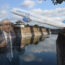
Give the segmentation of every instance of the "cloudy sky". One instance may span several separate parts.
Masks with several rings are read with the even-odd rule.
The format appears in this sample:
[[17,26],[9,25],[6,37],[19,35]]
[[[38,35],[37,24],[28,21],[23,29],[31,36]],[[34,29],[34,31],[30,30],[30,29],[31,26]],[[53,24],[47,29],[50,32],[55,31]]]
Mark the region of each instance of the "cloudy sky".
[[[62,21],[63,22],[65,19],[65,2],[64,2],[61,4],[54,5],[51,1],[52,0],[43,1],[45,0],[12,0],[14,1],[10,0],[0,0],[0,20],[5,19],[3,18],[8,18],[14,22],[15,21],[20,19],[21,21],[22,19],[22,18],[18,16],[14,15],[10,12],[13,8],[17,8],[24,9],[24,10],[34,12],[34,13],[42,15],[45,20],[53,22],[59,22],[60,25]],[[31,21],[30,24],[34,24],[32,25],[37,24],[37,22],[32,23]],[[44,26],[46,26],[45,24]],[[39,24],[40,23],[38,23],[38,24]],[[41,25],[42,25],[42,24],[41,23]]]

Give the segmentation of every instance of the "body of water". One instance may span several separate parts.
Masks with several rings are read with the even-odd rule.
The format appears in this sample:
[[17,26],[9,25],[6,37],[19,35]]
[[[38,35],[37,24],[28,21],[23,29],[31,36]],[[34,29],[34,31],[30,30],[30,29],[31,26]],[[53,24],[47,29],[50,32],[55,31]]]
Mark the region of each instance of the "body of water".
[[[36,37],[29,39],[30,38],[24,39],[22,40],[22,44],[23,42],[26,46],[18,52],[16,51],[12,52],[14,53],[14,58],[13,56],[12,62],[10,56],[8,57],[10,58],[6,58],[5,54],[0,54],[0,65],[57,65],[56,51],[56,43],[57,35],[51,35],[47,38],[43,39],[44,38],[41,39],[40,37]],[[10,61],[9,62],[9,60],[10,60]]]
[[21,51],[19,56],[20,62],[20,64],[23,65],[57,65],[56,51],[56,43],[57,35],[50,35],[49,38],[44,39],[46,40],[40,41],[36,44],[32,43],[33,44],[27,44],[29,45],[25,46],[24,50],[22,52]]

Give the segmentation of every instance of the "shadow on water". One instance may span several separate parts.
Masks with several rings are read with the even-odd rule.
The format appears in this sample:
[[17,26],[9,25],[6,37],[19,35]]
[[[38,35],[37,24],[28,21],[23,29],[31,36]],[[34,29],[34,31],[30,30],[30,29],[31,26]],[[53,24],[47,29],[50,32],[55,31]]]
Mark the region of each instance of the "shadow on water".
[[[0,54],[0,59],[1,65],[5,65],[3,61],[1,63],[1,60],[5,60],[7,63],[5,64],[8,65],[37,65],[35,64],[40,65],[57,65],[56,58],[56,43],[57,35],[52,35],[48,38],[44,39],[44,38],[39,36],[35,37],[34,35],[34,37],[26,38],[22,38],[22,42],[21,45],[25,45],[25,47],[23,48],[20,47],[20,49],[18,52],[17,50],[12,53],[14,53],[14,57],[12,61],[13,62],[8,62],[8,59],[7,62],[6,59],[3,58],[3,55],[5,58],[5,54]],[[12,64],[12,63],[13,63],[14,64]]]

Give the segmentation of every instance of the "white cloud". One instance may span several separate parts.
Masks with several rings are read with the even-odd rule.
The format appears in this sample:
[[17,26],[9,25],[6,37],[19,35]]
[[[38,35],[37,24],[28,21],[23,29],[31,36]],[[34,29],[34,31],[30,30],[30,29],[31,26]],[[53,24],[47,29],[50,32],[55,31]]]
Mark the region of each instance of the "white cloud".
[[26,53],[22,55],[20,55],[20,59],[25,61],[26,62],[36,61],[39,62],[43,62],[43,59],[41,58],[37,58],[37,56],[33,53],[29,53],[31,52],[27,53]]
[[[57,26],[57,25],[62,27],[65,27],[65,24],[64,23],[62,23],[65,20],[65,8],[58,8],[53,10],[43,10],[39,8],[39,9],[34,9],[27,13],[30,13],[31,15],[33,15],[32,19],[33,19],[37,21],[38,18],[38,21],[39,21],[43,23],[46,21],[47,22],[51,23],[53,25],[55,24]],[[14,10],[19,10],[18,8],[14,8]],[[16,19],[18,19],[19,17],[16,16]],[[35,17],[37,17],[36,19]],[[44,20],[42,21],[42,20]],[[14,17],[13,18],[14,18]],[[34,18],[35,18],[35,19]]]
[[9,12],[8,11],[9,5],[2,5],[4,6],[0,7],[0,19],[6,18],[8,16]]
[[20,20],[22,20],[22,17],[12,14],[11,15],[11,19],[15,21]]
[[[38,15],[34,15],[37,17],[43,20],[43,22],[46,21],[47,22],[51,22],[53,24],[60,25],[63,24],[64,27],[65,25],[61,22],[63,22],[65,19],[65,8],[59,8],[52,10],[43,10],[39,8],[40,9],[34,9],[30,12],[32,13],[32,12]],[[58,23],[59,21],[59,24]]]
[[21,58],[25,61],[28,62],[34,61],[36,57],[35,56],[34,54],[30,53],[29,54],[25,54],[20,57]]
[[0,17],[5,17],[3,16],[7,15],[7,10],[1,10],[0,13]]
[[58,17],[59,18],[60,17],[64,17],[65,15],[65,8],[58,8],[54,10],[43,10],[39,8],[40,9],[33,9],[32,12],[39,14],[43,16],[50,17],[55,17],[53,18]]
[[24,7],[30,8],[34,7],[35,3],[34,1],[30,0],[24,0],[24,1],[21,5]]

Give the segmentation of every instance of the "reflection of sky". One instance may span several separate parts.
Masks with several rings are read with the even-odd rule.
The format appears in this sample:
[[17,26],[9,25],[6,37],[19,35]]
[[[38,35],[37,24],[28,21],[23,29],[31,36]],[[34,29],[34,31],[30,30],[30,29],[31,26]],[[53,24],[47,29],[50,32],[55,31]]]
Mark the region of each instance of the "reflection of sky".
[[28,48],[29,50],[26,49],[27,53],[28,51],[32,52],[36,53],[47,52],[55,52],[56,51],[55,47],[56,47],[55,41],[56,43],[55,39],[56,41],[57,36],[55,35],[56,36],[52,35],[52,37],[48,38],[43,41],[42,41],[37,45],[32,44],[32,45],[27,46],[26,48]]
[[[25,51],[23,55],[20,55],[20,59],[21,65],[23,62],[23,65],[37,65],[35,64],[40,65],[40,64],[43,65],[56,65],[56,42],[55,44],[57,37],[57,35],[51,35],[50,38],[48,38],[43,41],[39,42],[39,44],[35,45],[33,44],[26,46]],[[52,59],[52,63],[51,61]]]

